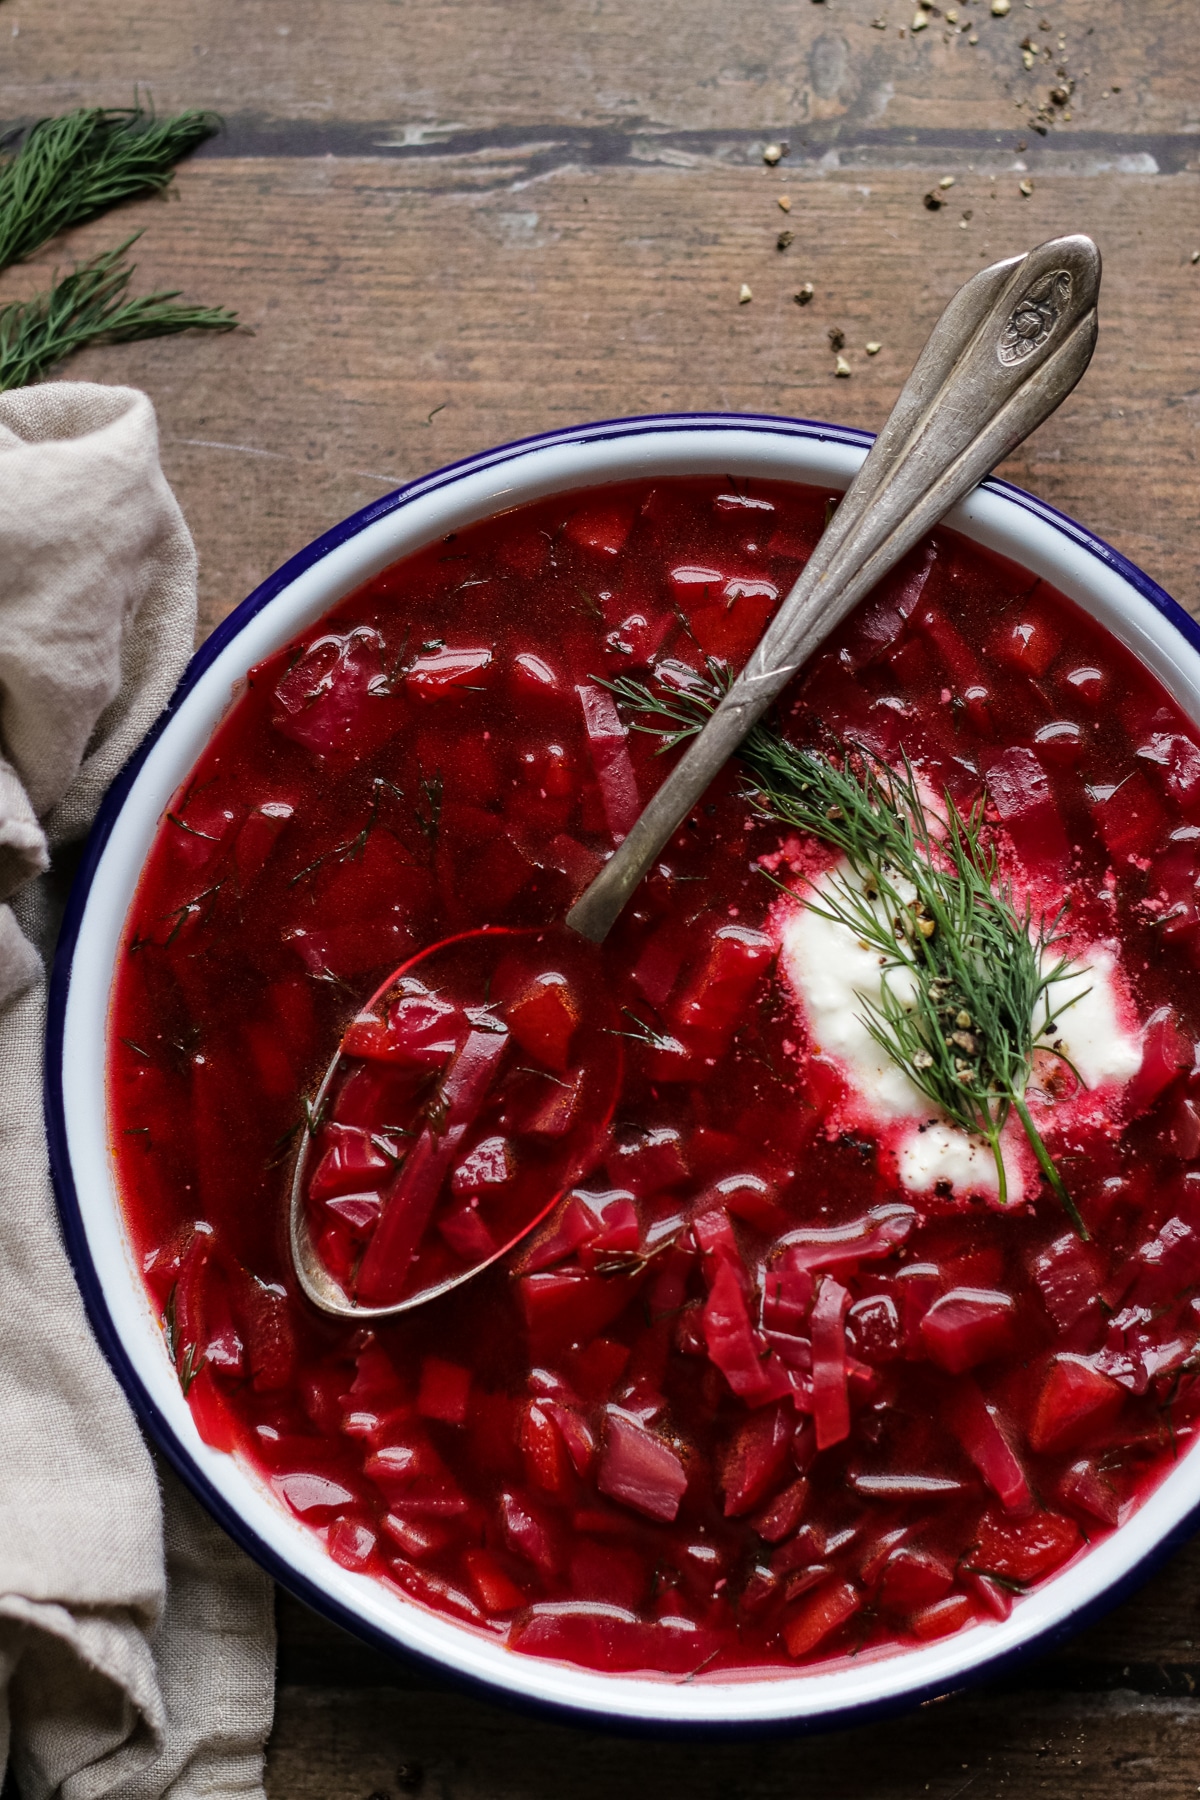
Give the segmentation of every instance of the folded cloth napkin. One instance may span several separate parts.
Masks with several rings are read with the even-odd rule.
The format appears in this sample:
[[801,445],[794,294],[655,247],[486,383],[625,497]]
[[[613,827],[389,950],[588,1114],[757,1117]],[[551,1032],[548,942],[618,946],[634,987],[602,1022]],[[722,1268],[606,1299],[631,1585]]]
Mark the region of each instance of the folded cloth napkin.
[[105,788],[168,699],[193,645],[197,562],[187,528],[159,466],[155,417],[149,399],[134,390],[59,382],[0,395],[0,1770],[10,1757],[23,1800],[176,1800],[229,1795],[262,1796],[263,1748],[272,1713],[274,1647],[270,1584],[171,1478],[160,1479],[124,1396],[92,1337],[60,1238],[43,1131],[41,1097],[46,974],[67,847],[84,835]]

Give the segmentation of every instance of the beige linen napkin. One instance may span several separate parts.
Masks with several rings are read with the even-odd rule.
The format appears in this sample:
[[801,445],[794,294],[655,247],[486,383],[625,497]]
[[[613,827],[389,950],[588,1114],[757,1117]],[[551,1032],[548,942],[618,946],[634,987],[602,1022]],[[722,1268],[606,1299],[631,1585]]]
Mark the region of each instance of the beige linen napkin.
[[154,412],[146,396],[129,389],[57,382],[0,396],[0,1769],[9,1751],[23,1800],[152,1800],[262,1794],[262,1750],[271,1719],[274,1650],[270,1584],[172,1478],[160,1482],[128,1405],[91,1334],[61,1241],[49,1175],[41,1105],[46,955],[56,922],[54,856],[84,834],[105,788],[169,697],[193,644],[196,560],[188,531],[160,468]]

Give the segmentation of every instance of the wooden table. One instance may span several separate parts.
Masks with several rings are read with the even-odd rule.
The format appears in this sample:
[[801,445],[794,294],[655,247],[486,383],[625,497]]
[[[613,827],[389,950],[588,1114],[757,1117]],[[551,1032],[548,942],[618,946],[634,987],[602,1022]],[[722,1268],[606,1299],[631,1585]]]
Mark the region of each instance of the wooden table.
[[[997,19],[988,0],[960,0],[914,33],[914,0],[656,0],[106,0],[3,0],[0,117],[16,121],[81,103],[124,104],[139,81],[162,110],[206,104],[226,114],[226,132],[181,174],[174,194],[73,233],[66,254],[109,245],[140,225],[140,280],[237,307],[249,330],[230,338],[168,340],[81,355],[68,373],[145,387],[158,405],[165,464],[200,546],[203,625],[208,630],[265,574],[329,524],[431,466],[522,434],[604,415],[711,408],[799,414],[877,427],[938,310],[981,263],[1076,228],[1095,235],[1106,259],[1100,346],[1083,387],[1004,472],[1098,529],[1195,609],[1200,603],[1200,374],[1200,37],[1193,0],[1017,0]],[[1194,1546],[1109,1618],[1003,1682],[852,1734],[737,1746],[622,1740],[515,1715],[363,1648],[282,1595],[279,1706],[268,1787],[278,1797],[545,1800],[648,1792],[707,1800],[765,1800],[777,1794],[985,1800],[1012,1793],[1191,1795],[1200,1791],[1200,1546]],[[0,299],[33,291],[58,247],[3,279]],[[829,330],[843,330],[852,377],[836,379]],[[771,141],[789,148],[774,170],[761,155]],[[1063,105],[1049,88],[1074,81]]]

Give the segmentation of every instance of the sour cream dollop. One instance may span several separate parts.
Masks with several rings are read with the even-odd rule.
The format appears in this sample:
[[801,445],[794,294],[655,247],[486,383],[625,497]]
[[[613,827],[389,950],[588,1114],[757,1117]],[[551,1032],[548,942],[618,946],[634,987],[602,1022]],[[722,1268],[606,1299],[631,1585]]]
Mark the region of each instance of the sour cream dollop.
[[[912,1192],[926,1192],[947,1181],[956,1191],[995,1193],[999,1182],[990,1147],[942,1117],[868,1031],[864,1002],[879,1002],[885,978],[893,995],[903,1003],[915,993],[913,978],[904,969],[884,973],[878,952],[867,946],[846,926],[798,899],[780,902],[775,919],[781,943],[780,970],[804,1013],[811,1047],[839,1061],[852,1092],[856,1123],[873,1131],[893,1149],[900,1182]],[[1051,991],[1051,1003],[1059,1015],[1050,1040],[1077,1069],[1088,1091],[1129,1081],[1141,1065],[1141,1040],[1127,1025],[1129,1013],[1117,960],[1109,948],[1097,944],[1078,956]],[[1020,1196],[1032,1163],[1019,1124],[1011,1120],[1003,1145],[1011,1198]],[[843,860],[818,878],[810,894],[819,904],[823,890],[850,870]]]

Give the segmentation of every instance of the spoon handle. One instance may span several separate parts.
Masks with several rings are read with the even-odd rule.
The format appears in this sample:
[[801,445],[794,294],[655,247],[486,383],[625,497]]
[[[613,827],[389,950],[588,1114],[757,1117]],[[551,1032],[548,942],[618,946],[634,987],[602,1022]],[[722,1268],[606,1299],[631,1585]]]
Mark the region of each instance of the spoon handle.
[[1096,342],[1100,255],[1091,238],[1075,235],[1059,238],[979,272],[957,292],[939,319],[875,444],[834,514],[811,557],[737,679],[635,822],[629,834],[567,915],[567,924],[588,940],[602,942],[632,893],[728,758],[820,642],[905,553],[1057,407],[1081,379]]

